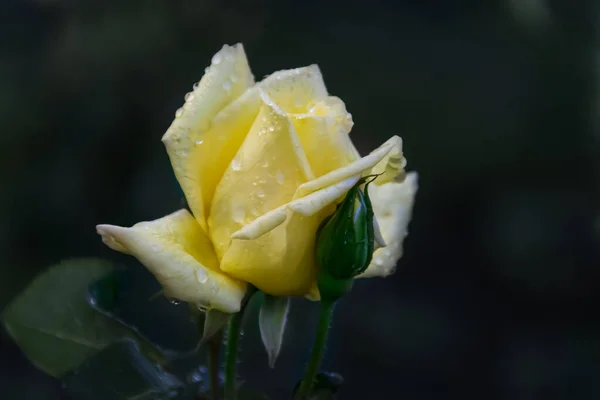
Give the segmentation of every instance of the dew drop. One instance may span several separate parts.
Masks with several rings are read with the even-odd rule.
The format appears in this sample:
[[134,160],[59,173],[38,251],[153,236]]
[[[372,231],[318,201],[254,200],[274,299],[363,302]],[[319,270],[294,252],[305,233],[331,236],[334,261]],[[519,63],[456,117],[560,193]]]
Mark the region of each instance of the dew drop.
[[197,306],[198,310],[202,312],[206,312],[208,309],[209,308],[208,305],[198,303]]
[[375,265],[380,266],[384,265],[383,264],[383,262],[381,258],[380,257],[376,257],[374,261],[375,261]]
[[181,117],[183,113],[183,108],[180,108],[176,110],[175,115],[176,118]]
[[204,72],[205,74],[209,72],[210,71],[210,67],[206,67],[204,70]]
[[239,159],[235,158],[234,158],[231,163],[232,170],[237,171],[241,170],[241,163]]
[[271,127],[270,125],[268,129],[271,133],[272,132],[275,130],[275,127],[271,125]]
[[182,304],[180,303],[182,302],[176,299],[167,297],[167,299],[171,304],[176,305]]
[[193,85],[193,90],[196,90],[198,88],[199,84],[199,82],[195,82]]
[[245,211],[243,207],[239,206],[238,207],[234,207],[234,209],[232,211],[232,217],[235,223],[242,223],[245,217]]
[[277,171],[276,176],[276,180],[279,185],[283,184],[284,182],[285,177],[282,171]]
[[196,279],[197,279],[199,283],[203,284],[207,282],[208,278],[206,271],[200,269],[195,271]]
[[258,216],[259,214],[258,210],[254,207],[251,210],[251,214],[254,216]]
[[222,54],[219,52],[214,55],[211,60],[212,64],[217,65],[222,62]]
[[194,96],[195,95],[191,92],[189,92],[184,96],[184,100],[187,102],[193,100]]
[[256,192],[257,197],[262,198],[266,197],[265,196],[265,194],[263,190],[259,188]]
[[269,162],[267,161],[265,161],[262,165],[263,168],[265,168],[269,167]]
[[230,77],[231,82],[234,83],[238,82],[238,78],[237,75],[233,74]]
[[153,252],[158,252],[160,249],[161,248],[157,245],[152,245],[151,248]]
[[203,142],[203,140],[199,140],[194,143],[197,145],[201,145]]
[[230,92],[232,88],[232,86],[231,82],[227,81],[225,81],[222,86],[225,91]]

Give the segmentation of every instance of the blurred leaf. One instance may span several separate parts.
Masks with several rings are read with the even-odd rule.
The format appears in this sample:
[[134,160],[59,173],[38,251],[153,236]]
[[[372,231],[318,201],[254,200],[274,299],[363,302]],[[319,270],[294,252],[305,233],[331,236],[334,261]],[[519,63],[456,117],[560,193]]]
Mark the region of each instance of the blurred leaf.
[[150,362],[140,351],[139,345],[129,338],[111,345],[99,353],[83,362],[80,366],[66,375],[63,380],[67,390],[74,398],[84,400],[134,400],[171,399],[180,398],[185,385],[175,376],[166,372],[160,367]]
[[[98,312],[91,307],[88,301],[90,284],[112,272],[114,268],[109,262],[95,259],[75,259],[62,262],[46,270],[37,276],[28,287],[9,304],[3,313],[3,321],[7,331],[28,357],[36,366],[53,376],[58,377],[81,364],[84,360],[100,351],[115,341],[127,337],[137,337],[137,335],[121,323]],[[144,343],[144,349],[155,358],[160,358],[160,354],[151,347],[148,343]]]
[[265,295],[263,304],[260,310],[259,317],[259,326],[263,343],[267,352],[269,360],[269,366],[273,368],[281,348],[289,309],[289,297],[277,297]]
[[203,331],[202,342],[205,342],[222,329],[226,325],[230,318],[231,314],[221,312],[215,309],[205,311],[204,327]]

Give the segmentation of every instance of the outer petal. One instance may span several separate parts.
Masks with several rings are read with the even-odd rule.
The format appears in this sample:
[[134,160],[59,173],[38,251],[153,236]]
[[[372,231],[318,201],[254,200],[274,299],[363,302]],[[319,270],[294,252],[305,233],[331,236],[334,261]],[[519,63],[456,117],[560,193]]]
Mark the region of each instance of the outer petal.
[[213,57],[212,64],[193,91],[187,95],[185,105],[177,111],[176,117],[162,139],[167,149],[176,176],[186,196],[187,201],[200,225],[206,230],[206,211],[216,185],[226,167],[241,144],[258,111],[258,100],[256,93],[248,95],[234,105],[226,107],[244,93],[254,82],[242,45],[238,44],[232,47],[226,46]]
[[300,186],[294,196],[295,200],[311,193],[346,179],[355,175],[361,174],[370,170],[379,163],[393,150],[402,145],[401,137],[394,136],[387,141],[368,155],[344,167],[330,172]]
[[304,295],[310,292],[315,296],[314,283],[316,268],[314,260],[314,247],[317,229],[322,220],[333,212],[335,203],[355,184],[363,173],[368,172],[393,149],[399,138],[393,138],[381,147],[367,156],[344,167],[301,185],[296,192],[293,199],[248,223],[231,236],[233,240],[222,260],[221,268],[236,277],[250,282],[267,293],[275,295]]
[[230,313],[239,311],[241,302],[245,294],[246,283],[235,280],[219,272],[218,262],[209,240],[192,215],[186,210],[181,210],[162,218],[151,222],[142,222],[128,228],[111,225],[98,225],[97,230],[106,244],[113,249],[134,256],[152,272],[164,288],[165,295],[180,300],[195,303],[202,307],[213,308]]
[[403,183],[390,181],[381,185],[370,185],[369,192],[375,215],[379,223],[382,235],[387,245],[375,251],[371,263],[367,269],[360,277],[388,276],[394,272],[397,262],[403,254],[403,241],[407,233],[407,228],[411,218],[414,199],[417,189],[417,175],[414,171],[407,174]]

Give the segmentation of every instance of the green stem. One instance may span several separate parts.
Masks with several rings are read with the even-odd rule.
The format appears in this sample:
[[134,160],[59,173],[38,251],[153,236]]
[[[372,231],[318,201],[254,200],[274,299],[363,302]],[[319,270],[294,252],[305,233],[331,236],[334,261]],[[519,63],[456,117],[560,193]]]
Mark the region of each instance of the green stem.
[[209,379],[210,389],[211,396],[212,400],[219,400],[219,357],[222,340],[223,332],[224,331],[220,330],[216,333],[208,340],[208,352],[207,359]]
[[331,317],[335,306],[335,301],[329,300],[322,300],[320,313],[316,336],[310,358],[303,378],[294,397],[294,400],[306,400],[311,393],[314,382],[320,366],[324,351],[329,329]]
[[256,291],[257,289],[250,285],[245,298],[238,313],[233,314],[229,322],[227,330],[225,362],[224,375],[225,373],[224,390],[224,396],[225,400],[236,400],[236,373],[238,346],[244,312],[249,301]]

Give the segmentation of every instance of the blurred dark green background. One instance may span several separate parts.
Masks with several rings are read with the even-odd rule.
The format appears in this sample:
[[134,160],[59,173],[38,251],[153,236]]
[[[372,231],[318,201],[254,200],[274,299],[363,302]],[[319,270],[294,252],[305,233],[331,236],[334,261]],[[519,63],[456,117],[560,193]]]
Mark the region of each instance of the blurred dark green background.
[[[343,98],[356,123],[352,137],[363,155],[395,133],[403,137],[409,169],[420,173],[420,187],[404,256],[394,277],[360,282],[338,309],[324,366],[346,377],[340,399],[600,399],[600,321],[595,303],[600,297],[599,120],[598,8],[595,1],[506,0],[502,1],[378,1],[174,0],[168,1],[26,0],[0,4],[0,181],[0,310],[42,269],[66,257],[101,256],[138,269],[135,261],[104,248],[93,227],[98,223],[128,224],[160,217],[182,206],[182,197],[160,139],[193,83],[200,78],[212,55],[226,43],[243,42],[256,79],[275,70],[319,63],[330,93]],[[317,305],[299,299],[294,305],[284,349],[274,372],[269,370],[253,322],[246,327],[240,373],[254,387],[264,388],[276,399],[285,399],[303,370],[316,321]],[[0,391],[6,399],[67,399],[59,383],[34,369],[4,332],[0,338]],[[178,324],[160,323],[154,335],[178,342]],[[159,321],[170,313],[147,317]]]

